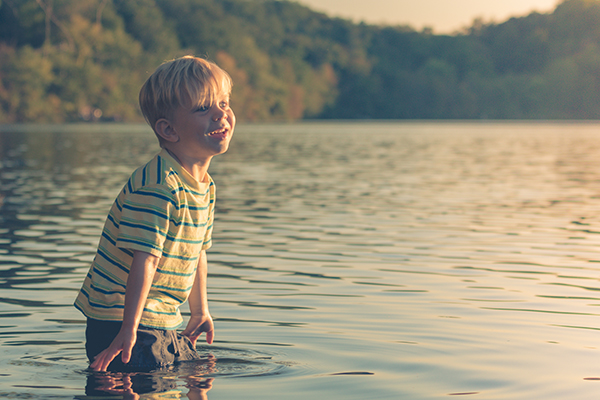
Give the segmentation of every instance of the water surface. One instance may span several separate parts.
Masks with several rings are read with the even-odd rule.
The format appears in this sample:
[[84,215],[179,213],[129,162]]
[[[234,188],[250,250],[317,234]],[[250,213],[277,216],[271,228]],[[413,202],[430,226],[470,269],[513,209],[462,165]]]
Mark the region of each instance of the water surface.
[[146,398],[272,399],[399,399],[473,398],[478,399],[596,399],[600,391],[600,125],[587,123],[306,123],[298,124],[238,126],[230,151],[214,160],[210,171],[217,184],[217,214],[213,246],[209,252],[209,300],[216,327],[215,344],[198,343],[203,362],[148,374],[99,376],[88,371],[83,342],[84,318],[71,306],[92,258],[107,211],[132,170],[149,160],[158,150],[154,136],[146,127],[120,125],[3,127],[0,131],[0,386],[0,398],[79,399],[132,397],[134,392]]

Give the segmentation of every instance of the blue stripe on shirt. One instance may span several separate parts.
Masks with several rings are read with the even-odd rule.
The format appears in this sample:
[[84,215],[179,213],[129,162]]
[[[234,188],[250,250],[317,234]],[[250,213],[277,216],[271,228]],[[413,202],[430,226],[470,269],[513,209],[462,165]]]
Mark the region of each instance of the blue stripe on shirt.
[[111,264],[117,267],[127,273],[129,273],[129,269],[124,266],[121,264],[115,261],[111,258],[99,248],[97,252],[98,256],[99,254],[100,256]]

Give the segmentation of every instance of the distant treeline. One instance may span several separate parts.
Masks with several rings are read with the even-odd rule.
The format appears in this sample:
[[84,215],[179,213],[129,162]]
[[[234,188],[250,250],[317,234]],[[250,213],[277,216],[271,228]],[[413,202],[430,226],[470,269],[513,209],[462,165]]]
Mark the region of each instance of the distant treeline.
[[565,0],[549,14],[534,13],[498,24],[475,21],[472,27],[454,35],[436,35],[427,30],[420,32],[405,26],[374,26],[326,16],[293,2],[265,0],[0,0],[0,122],[141,121],[136,95],[145,78],[162,61],[190,53],[212,59],[229,72],[234,80],[233,106],[240,121],[294,120],[303,118],[458,119],[600,119],[600,0]]

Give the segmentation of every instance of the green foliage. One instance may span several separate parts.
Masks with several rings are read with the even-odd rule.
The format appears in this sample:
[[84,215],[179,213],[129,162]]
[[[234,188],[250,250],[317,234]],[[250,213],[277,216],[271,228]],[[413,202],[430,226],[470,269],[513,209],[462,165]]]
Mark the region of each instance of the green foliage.
[[137,104],[138,89],[151,71],[164,60],[191,53],[214,60],[230,73],[234,81],[232,104],[240,121],[293,120],[303,118],[390,118],[398,119],[509,118],[600,118],[600,0],[565,0],[550,14],[535,13],[498,24],[475,23],[466,32],[450,36],[417,31],[405,26],[372,26],[329,17],[293,2],[270,0],[0,0],[0,122],[56,122],[90,120],[142,121]]
[[480,41],[485,45],[496,72],[499,74],[533,72],[539,72],[548,61],[551,43],[549,41],[549,19],[544,15],[534,13],[524,18],[512,18],[503,24],[487,27],[479,36]]
[[56,114],[60,100],[55,96],[49,95],[48,90],[54,79],[51,63],[29,46],[23,46],[17,50],[6,46],[0,46],[0,91],[1,117],[8,122],[41,120],[50,121],[56,121],[61,119]]
[[9,0],[0,4],[0,39],[13,47],[19,47],[28,45],[38,47],[42,45],[45,39],[45,16],[44,12],[34,0],[13,1]]

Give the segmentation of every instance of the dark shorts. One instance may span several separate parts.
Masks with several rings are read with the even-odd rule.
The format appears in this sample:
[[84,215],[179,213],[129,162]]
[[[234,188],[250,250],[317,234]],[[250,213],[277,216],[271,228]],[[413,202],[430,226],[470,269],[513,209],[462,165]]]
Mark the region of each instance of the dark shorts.
[[[112,371],[145,371],[159,368],[185,361],[199,360],[200,358],[190,340],[186,337],[179,334],[174,330],[167,330],[148,328],[140,326],[137,332],[137,339],[133,348],[130,361],[126,365],[122,362],[120,354],[111,362],[107,370]],[[96,355],[109,347],[121,328],[121,322],[113,321],[102,321],[88,318],[86,330],[86,352],[91,364]]]

